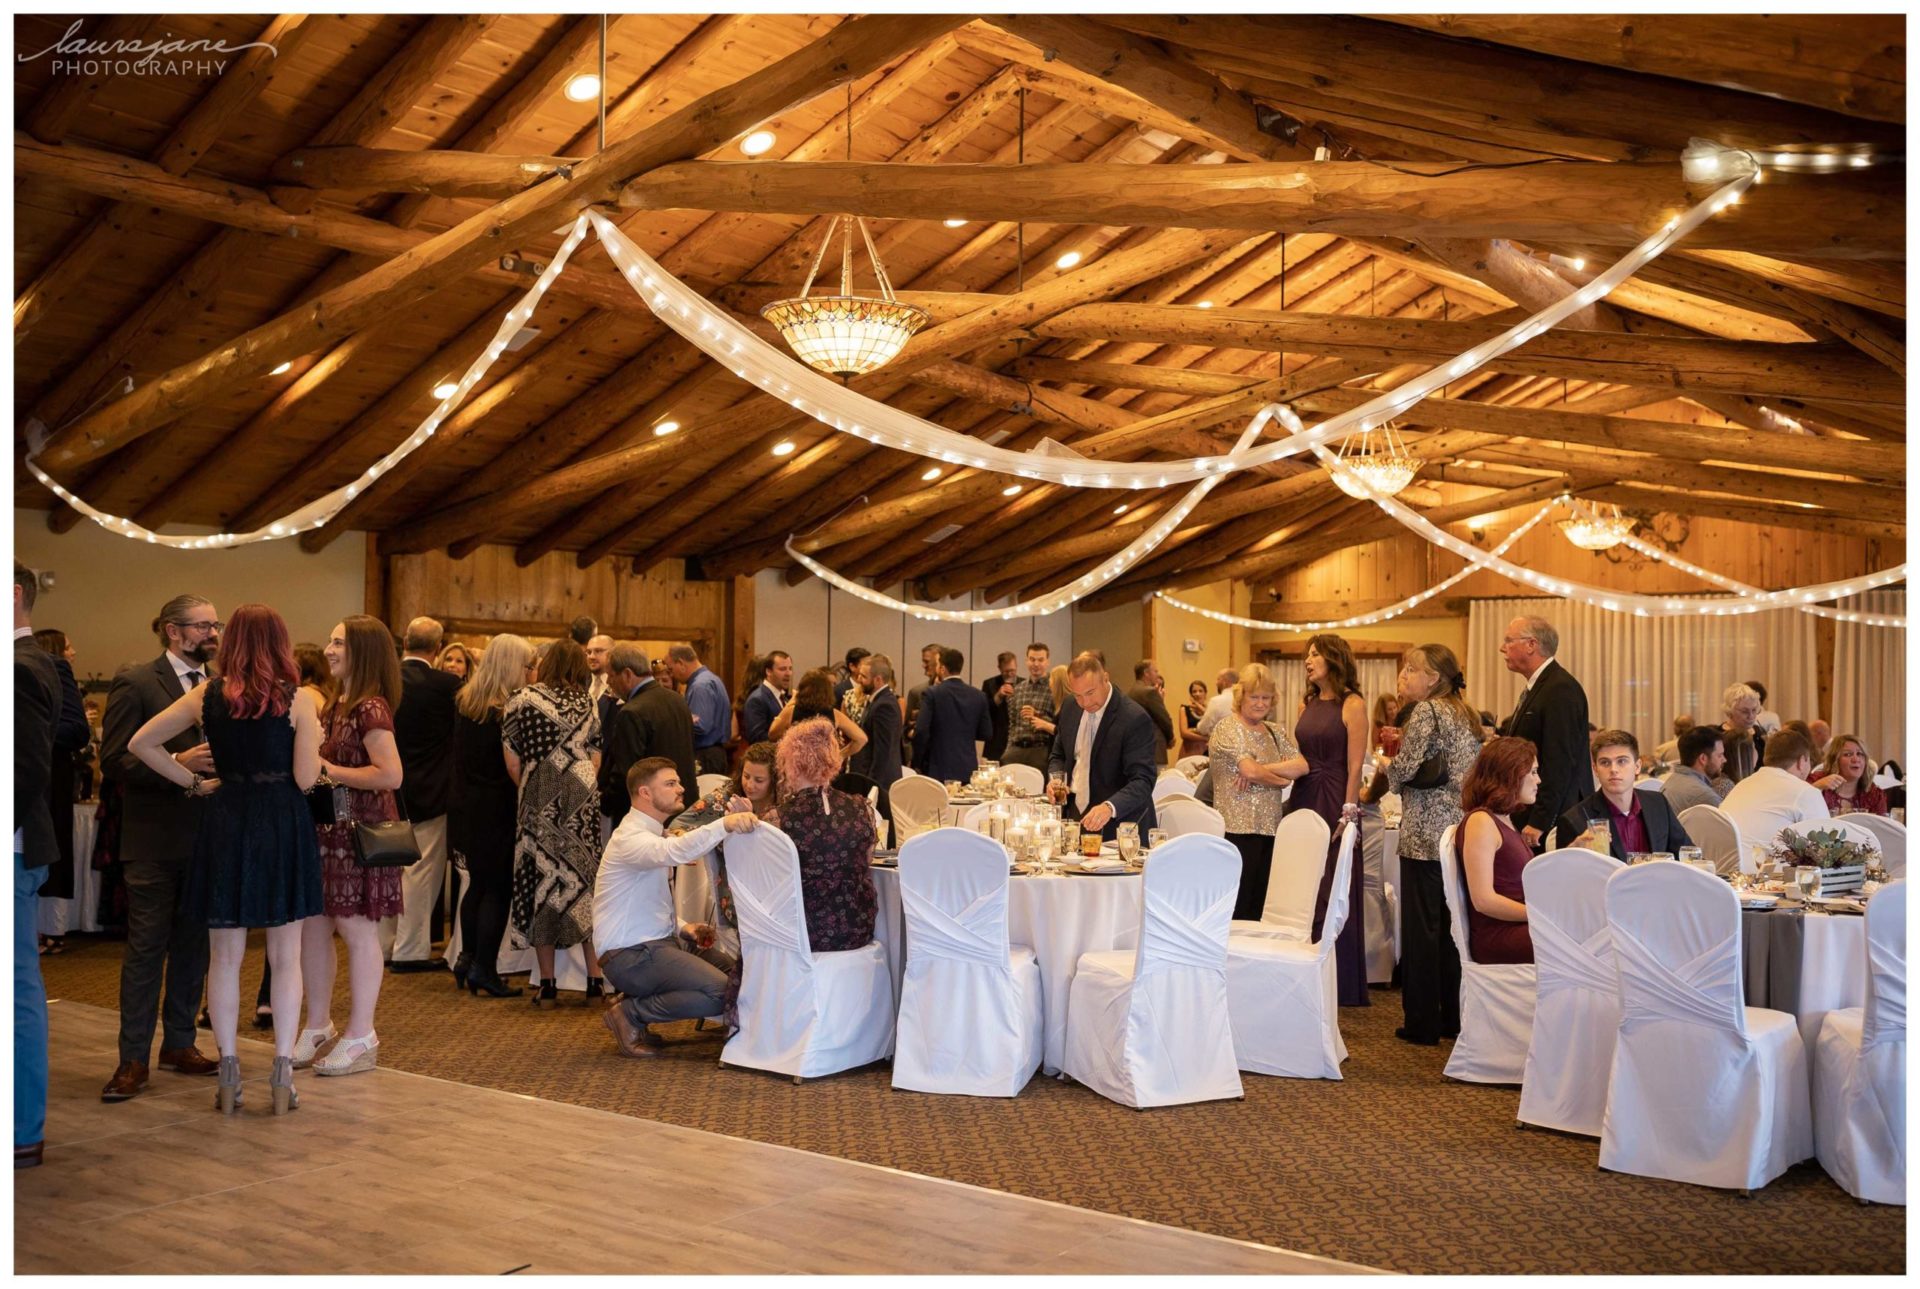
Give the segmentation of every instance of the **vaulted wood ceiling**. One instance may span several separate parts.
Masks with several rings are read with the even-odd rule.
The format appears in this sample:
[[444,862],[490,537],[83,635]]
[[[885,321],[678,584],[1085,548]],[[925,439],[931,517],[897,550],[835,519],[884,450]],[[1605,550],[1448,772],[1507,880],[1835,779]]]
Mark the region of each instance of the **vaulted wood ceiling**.
[[[1826,176],[1774,177],[1602,304],[1455,385],[1404,420],[1428,465],[1409,497],[1441,522],[1571,489],[1641,507],[1878,536],[1904,536],[1904,46],[1899,16],[1529,18],[616,16],[607,37],[607,153],[532,187],[514,161],[595,156],[595,108],[561,92],[599,60],[599,19],[574,16],[190,16],[89,19],[88,38],[268,40],[211,75],[53,76],[48,56],[16,65],[16,453],[32,420],[53,428],[44,461],[97,506],[144,522],[253,527],[352,479],[409,433],[493,331],[584,199],[599,202],[648,253],[742,316],[795,289],[832,211],[869,213],[890,275],[935,322],[861,389],[953,428],[1018,447],[1053,437],[1091,454],[1129,458],[1220,451],[1254,408],[1276,397],[1323,416],[1563,295],[1705,190],[1683,185],[1677,158],[1691,137],[1772,150],[1854,145],[1898,160]],[[788,565],[786,534],[842,571],[942,593],[1043,588],[1098,564],[1174,498],[1063,490],[962,469],[928,481],[929,462],[834,434],[759,394],[656,323],[590,240],[529,323],[540,334],[499,362],[433,439],[302,544],[317,550],[351,527],[377,530],[388,552],[512,543],[526,562],[557,548],[646,567],[683,556],[707,577]],[[1380,533],[1380,517],[1305,464],[1281,463],[1223,484],[1160,552],[1098,598],[1111,604],[1152,587],[1263,575]],[[20,52],[53,45],[70,19],[19,17]],[[746,163],[737,139],[762,122],[778,142]],[[47,508],[53,497],[22,473],[17,502]]]

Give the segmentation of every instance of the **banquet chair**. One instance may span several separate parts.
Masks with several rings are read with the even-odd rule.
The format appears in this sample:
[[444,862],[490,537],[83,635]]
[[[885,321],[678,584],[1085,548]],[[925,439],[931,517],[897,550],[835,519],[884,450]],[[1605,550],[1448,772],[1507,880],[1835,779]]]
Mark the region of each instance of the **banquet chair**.
[[1193,782],[1197,782],[1198,776],[1209,767],[1210,759],[1207,755],[1196,755],[1179,759],[1173,768]]
[[1599,1164],[1604,1169],[1722,1188],[1755,1190],[1813,1153],[1807,1048],[1792,1014],[1744,1005],[1740,905],[1726,881],[1685,865],[1662,863],[1620,869],[1609,879],[1604,898],[1619,977],[1621,1013],[1602,1125]]
[[739,1031],[725,1044],[721,1065],[763,1069],[791,1076],[796,1081],[870,1064],[892,1053],[894,1030],[892,975],[883,946],[875,940],[856,950],[816,953],[811,950],[801,891],[798,854],[790,837],[765,823],[749,832],[729,835],[726,845],[728,877],[739,927],[742,953],[742,979],[738,1002]]
[[1717,873],[1723,876],[1730,876],[1736,873],[1757,874],[1758,868],[1737,824],[1717,806],[1703,804],[1690,807],[1679,813],[1680,822],[1702,851],[1703,857],[1712,862]]
[[1359,854],[1363,871],[1362,906],[1359,914],[1363,919],[1368,980],[1370,984],[1390,984],[1399,959],[1398,890],[1387,878],[1385,861],[1386,827],[1378,804],[1363,804],[1361,808]]
[[1316,812],[1303,810],[1284,817],[1275,832],[1272,862],[1260,920],[1233,919],[1230,932],[1235,935],[1258,935],[1304,941],[1310,940],[1315,905],[1331,847],[1331,833],[1327,824]]
[[911,778],[904,777],[894,783],[890,790],[893,845],[902,846],[915,835],[944,825],[949,799],[945,786],[937,780],[917,775]]
[[1620,1013],[1618,979],[1603,899],[1608,879],[1624,865],[1610,857],[1578,847],[1545,852],[1524,866],[1522,879],[1537,976],[1536,1003],[1517,1116],[1518,1122],[1594,1137],[1600,1134]]
[[1848,821],[1873,833],[1878,841],[1884,866],[1891,877],[1897,880],[1904,878],[1904,872],[1907,831],[1903,823],[1890,817],[1858,813],[1845,817]]
[[1144,868],[1142,914],[1136,949],[1083,953],[1069,989],[1062,1071],[1107,1098],[1136,1109],[1242,1097],[1243,1091],[1234,1057],[1225,972],[1229,923],[1241,866],[1238,851],[1222,838],[1191,835],[1172,840],[1150,856]]
[[1904,881],[1888,884],[1871,898],[1866,916],[1867,995],[1864,1007],[1829,1011],[1824,1016],[1814,1052],[1812,1075],[1812,1108],[1816,1154],[1824,1170],[1845,1190],[1859,1200],[1905,1205],[1905,936],[1906,920]]
[[992,808],[992,802],[981,802],[966,808],[961,812],[957,826],[963,829],[978,832]]
[[1155,783],[1152,793],[1152,797],[1156,805],[1163,799],[1174,796],[1192,797],[1195,781],[1177,770],[1166,770],[1161,773]]
[[1442,887],[1449,914],[1451,932],[1461,965],[1460,1031],[1443,1073],[1460,1081],[1497,1084],[1522,1083],[1531,1037],[1536,987],[1536,967],[1532,964],[1479,964],[1472,960],[1467,909],[1469,898],[1455,844],[1457,824],[1444,831],[1440,844]]
[[1196,833],[1225,838],[1224,819],[1217,810],[1188,796],[1171,796],[1155,802],[1155,808],[1159,826],[1167,831],[1170,838]]
[[1046,775],[1034,766],[1018,763],[1006,763],[1001,766],[1001,772],[1011,781],[1018,792],[1025,796],[1036,797],[1043,795],[1046,788]]
[[897,1023],[892,1087],[922,1092],[1001,1097],[1016,1097],[1042,1063],[1044,1044],[1043,997],[1037,960],[1031,947],[1009,944],[1008,921],[1009,874],[1006,851],[989,837],[955,828],[943,828],[913,838],[900,853],[899,876],[907,952]]
[[698,793],[703,798],[716,789],[729,785],[732,781],[732,776],[725,774],[708,773],[698,775],[696,780]]
[[1227,954],[1227,991],[1235,1060],[1240,1071],[1285,1077],[1342,1079],[1340,1068],[1348,1053],[1339,1030],[1337,981],[1333,953],[1336,939],[1347,918],[1360,912],[1349,907],[1349,888],[1358,828],[1346,823],[1342,828],[1334,865],[1334,877],[1321,939],[1318,943],[1263,936],[1229,935]]

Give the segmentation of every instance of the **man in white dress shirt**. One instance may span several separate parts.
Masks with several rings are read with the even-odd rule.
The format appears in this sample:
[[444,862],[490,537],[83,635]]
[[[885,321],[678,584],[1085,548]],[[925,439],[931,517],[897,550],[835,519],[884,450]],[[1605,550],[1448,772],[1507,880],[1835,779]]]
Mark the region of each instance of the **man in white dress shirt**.
[[1209,701],[1195,732],[1202,735],[1209,735],[1218,722],[1232,712],[1232,690],[1239,680],[1237,669],[1225,668],[1216,675],[1216,694]]
[[1765,847],[1771,844],[1783,828],[1832,817],[1821,792],[1806,780],[1812,766],[1810,741],[1796,731],[1784,729],[1767,739],[1763,765],[1738,783],[1727,794],[1720,808],[1736,823],[1745,842]]
[[626,775],[631,806],[608,842],[596,879],[593,910],[596,942],[606,947],[598,956],[604,978],[625,997],[602,1016],[624,1056],[641,1059],[655,1055],[662,1044],[647,1028],[648,1024],[723,1015],[732,958],[715,947],[715,928],[705,924],[680,924],[676,916],[668,873],[673,866],[697,861],[720,844],[726,834],[750,831],[759,822],[741,798],[728,803],[737,811],[671,839],[664,835],[664,822],[684,809],[683,787],[673,760],[653,756],[636,762]]

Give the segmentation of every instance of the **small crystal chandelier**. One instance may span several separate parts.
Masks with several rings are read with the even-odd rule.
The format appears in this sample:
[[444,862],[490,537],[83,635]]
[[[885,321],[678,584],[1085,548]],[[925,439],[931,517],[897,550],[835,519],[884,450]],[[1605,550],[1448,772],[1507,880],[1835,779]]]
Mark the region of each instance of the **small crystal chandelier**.
[[[1377,428],[1366,423],[1357,435],[1350,434],[1343,440],[1338,453],[1339,464],[1361,480],[1377,494],[1388,497],[1397,494],[1408,486],[1424,463],[1423,459],[1410,453],[1390,422]],[[1330,469],[1334,481],[1341,490],[1357,499],[1369,499],[1365,489],[1343,471]]]
[[1558,527],[1567,540],[1580,549],[1597,552],[1609,549],[1624,541],[1632,534],[1633,520],[1621,514],[1618,505],[1613,505],[1609,513],[1578,506],[1573,517],[1559,522]]
[[[834,215],[799,296],[774,302],[761,310],[762,316],[778,329],[797,356],[818,370],[845,378],[867,373],[889,362],[931,317],[925,309],[898,301],[863,219],[849,214]],[[842,235],[840,294],[809,298],[810,289],[836,234]],[[866,249],[880,293],[879,298],[854,294],[852,283],[853,237],[856,227]]]

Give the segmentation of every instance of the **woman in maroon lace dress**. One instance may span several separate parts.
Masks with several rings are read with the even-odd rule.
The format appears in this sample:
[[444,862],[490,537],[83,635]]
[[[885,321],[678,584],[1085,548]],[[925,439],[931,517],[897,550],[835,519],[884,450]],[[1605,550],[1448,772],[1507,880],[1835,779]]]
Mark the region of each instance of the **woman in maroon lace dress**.
[[[1357,685],[1358,669],[1350,648],[1340,636],[1321,634],[1308,640],[1304,666],[1308,686],[1297,717],[1294,742],[1310,767],[1307,775],[1296,780],[1284,811],[1313,810],[1326,821],[1333,836],[1315,908],[1313,934],[1318,941],[1329,903],[1341,822],[1350,818],[1358,827],[1360,770],[1370,737],[1367,707]],[[1340,1006],[1369,1006],[1363,906],[1365,874],[1356,849],[1350,873],[1348,915],[1334,947]]]
[[796,723],[778,743],[777,766],[782,795],[778,811],[778,826],[793,840],[799,855],[800,884],[810,946],[815,953],[860,949],[872,941],[877,905],[870,860],[878,836],[874,815],[868,800],[828,787],[842,766],[833,723],[823,718]]
[[1456,850],[1462,863],[1468,903],[1469,948],[1473,961],[1480,964],[1529,963],[1534,962],[1521,872],[1534,854],[1526,839],[1510,825],[1509,815],[1534,801],[1540,783],[1536,747],[1527,740],[1502,736],[1484,747],[1462,786],[1462,805],[1467,814],[1457,833]]
[[[324,913],[303,923],[302,962],[306,995],[306,1024],[294,1049],[295,1069],[310,1065],[321,1075],[350,1074],[374,1069],[378,1045],[373,1022],[384,966],[378,932],[379,919],[401,913],[401,868],[361,868],[355,861],[352,823],[389,821],[399,817],[394,794],[403,777],[393,730],[393,710],[400,700],[401,680],[392,635],[384,623],[370,616],[353,615],[334,628],[324,651],[338,693],[322,716],[324,739],[320,751],[323,776],[347,788],[348,811],[333,824],[317,825],[324,886]],[[329,1014],[337,965],[333,939],[336,930],[349,949],[351,1008],[344,1037],[340,1037]]]

